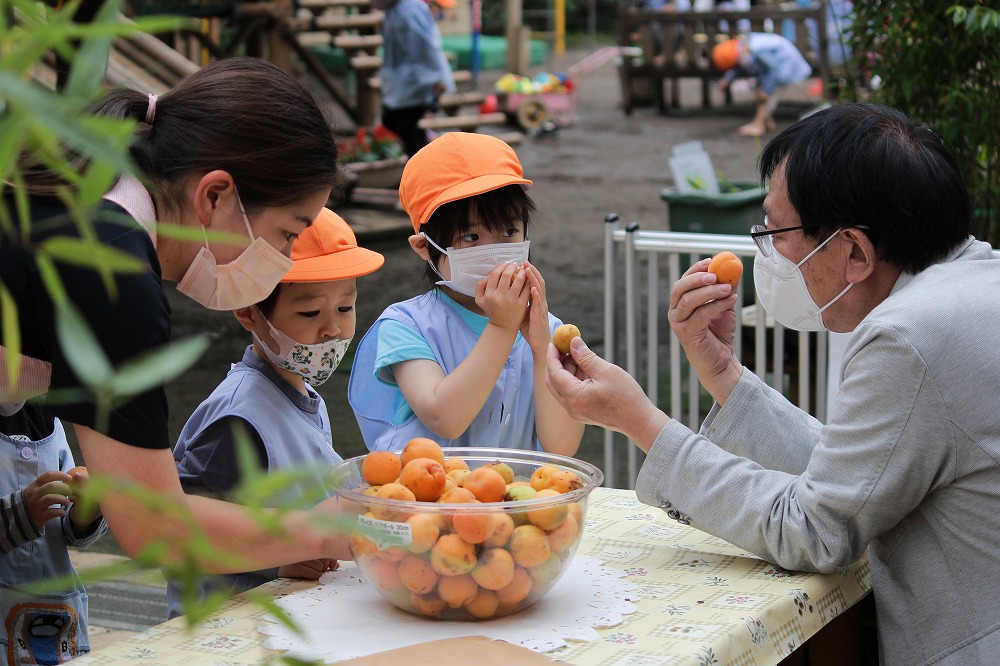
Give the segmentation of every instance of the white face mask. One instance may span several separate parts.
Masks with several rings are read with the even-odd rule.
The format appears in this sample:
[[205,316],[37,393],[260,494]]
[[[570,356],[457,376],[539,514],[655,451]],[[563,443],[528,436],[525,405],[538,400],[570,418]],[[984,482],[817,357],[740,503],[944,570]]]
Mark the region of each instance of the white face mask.
[[292,266],[294,262],[261,237],[254,238],[244,207],[237,193],[237,200],[250,238],[252,242],[235,260],[219,267],[209,248],[206,235],[205,243],[177,286],[178,290],[204,306],[216,310],[233,310],[256,304],[266,299]]
[[271,362],[283,369],[299,375],[311,386],[320,386],[330,377],[345,355],[352,339],[333,340],[316,344],[300,344],[286,334],[276,329],[261,312],[261,316],[267,324],[272,337],[279,346],[279,351],[276,353],[254,333],[253,337]]
[[841,231],[839,229],[796,264],[784,257],[777,249],[772,249],[770,258],[757,251],[754,262],[754,283],[759,302],[774,319],[785,327],[802,331],[822,331],[827,330],[821,314],[841,298],[854,285],[850,282],[847,287],[824,306],[818,306],[810,294],[800,267]]
[[523,264],[528,259],[529,241],[514,243],[501,243],[481,245],[467,248],[456,249],[450,247],[444,250],[426,235],[422,234],[429,243],[448,257],[451,276],[451,280],[446,280],[432,261],[428,261],[432,269],[442,280],[435,284],[448,287],[458,293],[475,298],[477,283],[487,276],[496,265],[511,263]]

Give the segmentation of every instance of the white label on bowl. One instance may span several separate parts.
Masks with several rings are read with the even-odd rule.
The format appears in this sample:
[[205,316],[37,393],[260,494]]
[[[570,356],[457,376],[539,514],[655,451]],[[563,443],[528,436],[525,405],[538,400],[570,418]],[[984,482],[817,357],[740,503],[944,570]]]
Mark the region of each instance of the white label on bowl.
[[375,543],[379,550],[392,546],[406,546],[413,542],[411,526],[405,522],[391,522],[363,516],[359,516],[358,520],[362,533],[370,540]]

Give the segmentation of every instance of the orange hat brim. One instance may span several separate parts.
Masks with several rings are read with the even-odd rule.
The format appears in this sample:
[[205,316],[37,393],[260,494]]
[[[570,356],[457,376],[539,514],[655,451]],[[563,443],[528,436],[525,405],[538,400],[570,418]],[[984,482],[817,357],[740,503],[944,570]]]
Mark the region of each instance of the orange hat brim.
[[384,257],[379,253],[360,247],[356,247],[339,251],[334,254],[295,260],[293,266],[281,281],[284,282],[319,282],[352,278],[369,274],[379,269],[384,263]]

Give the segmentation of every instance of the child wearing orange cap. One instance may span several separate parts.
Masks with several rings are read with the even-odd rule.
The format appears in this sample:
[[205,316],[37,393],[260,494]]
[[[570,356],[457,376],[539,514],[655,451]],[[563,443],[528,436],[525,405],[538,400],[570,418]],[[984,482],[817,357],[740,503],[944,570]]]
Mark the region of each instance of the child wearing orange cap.
[[573,420],[552,396],[545,383],[545,357],[553,329],[562,323],[548,312],[544,279],[528,260],[527,230],[534,205],[526,191],[530,185],[513,150],[504,141],[488,135],[452,132],[442,135],[412,156],[404,168],[399,191],[402,206],[411,218],[415,234],[409,237],[410,248],[428,265],[426,275],[436,286],[422,295],[387,307],[359,344],[347,394],[369,450],[400,450],[414,437],[429,437],[443,445],[534,448],[565,455],[576,454],[584,426]]
[[[183,428],[173,454],[185,492],[226,498],[240,481],[241,469],[237,462],[236,441],[248,441],[262,470],[295,469],[296,483],[282,489],[271,505],[313,504],[326,495],[324,479],[328,467],[342,460],[333,447],[329,415],[323,398],[313,389],[327,380],[342,359],[354,335],[356,323],[357,278],[377,270],[385,261],[381,254],[359,247],[349,225],[329,209],[324,209],[292,246],[292,267],[268,298],[258,304],[233,311],[236,317],[253,338],[241,361],[233,366],[221,384],[196,409]],[[202,593],[219,587],[237,593],[278,577],[317,579],[331,566],[336,566],[336,560],[311,560],[267,570],[215,577],[202,581]],[[168,587],[168,611],[170,618],[180,614],[180,586],[172,580]]]
[[756,112],[753,120],[739,128],[738,133],[745,136],[762,136],[765,132],[774,128],[773,111],[777,101],[775,94],[777,89],[801,82],[811,75],[812,68],[792,42],[779,34],[753,32],[718,44],[712,50],[712,60],[716,68],[725,73],[719,83],[719,88],[725,91],[736,77],[753,77],[756,81]]

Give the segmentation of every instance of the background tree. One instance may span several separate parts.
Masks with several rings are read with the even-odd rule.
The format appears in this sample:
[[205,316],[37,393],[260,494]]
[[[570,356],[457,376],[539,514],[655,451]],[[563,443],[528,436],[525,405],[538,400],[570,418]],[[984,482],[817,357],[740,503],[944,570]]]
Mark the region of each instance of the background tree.
[[[857,67],[870,79],[877,76],[880,86],[871,91],[871,100],[898,108],[914,118],[935,128],[954,151],[971,193],[975,209],[974,232],[978,238],[1000,248],[1000,13],[995,3],[984,0],[926,0],[918,4],[905,0],[876,0],[855,3],[856,16],[852,29],[852,45]],[[856,88],[851,96],[859,97]]]

